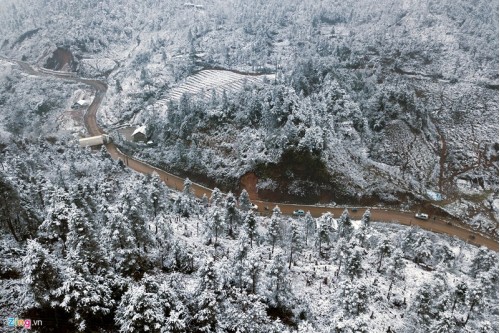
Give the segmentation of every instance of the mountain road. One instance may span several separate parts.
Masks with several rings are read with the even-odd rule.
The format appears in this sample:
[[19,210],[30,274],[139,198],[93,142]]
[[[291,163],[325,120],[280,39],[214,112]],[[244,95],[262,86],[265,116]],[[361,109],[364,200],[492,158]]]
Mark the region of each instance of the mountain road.
[[[379,207],[358,207],[354,210],[349,208],[350,217],[354,219],[361,219],[365,209],[370,208],[372,221],[394,223],[410,226],[417,226],[426,230],[455,237],[477,246],[484,246],[497,252],[499,248],[498,241],[471,229],[470,227],[456,219],[430,216],[429,220],[422,220],[415,218],[415,212],[393,210]],[[96,93],[84,116],[84,122],[88,132],[92,136],[106,133],[97,122],[97,111],[107,91],[107,84],[98,80],[79,78],[70,73],[64,73],[39,69],[24,62],[2,58],[12,63],[17,63],[25,73],[38,76],[50,76],[66,80],[81,82],[89,85],[95,89]],[[135,159],[121,152],[115,144],[109,142],[105,146],[112,159],[121,161],[130,168],[140,173],[149,174],[156,172],[164,183],[170,188],[182,190],[185,179],[150,165],[146,162]],[[339,217],[346,207],[331,207],[327,206],[291,204],[260,201],[252,202],[258,206],[258,211],[262,214],[270,214],[273,207],[278,206],[283,214],[292,215],[294,211],[299,209],[310,212],[312,216],[318,217],[327,212]],[[196,197],[201,197],[205,194],[210,197],[212,190],[199,184],[193,183],[192,188]]]

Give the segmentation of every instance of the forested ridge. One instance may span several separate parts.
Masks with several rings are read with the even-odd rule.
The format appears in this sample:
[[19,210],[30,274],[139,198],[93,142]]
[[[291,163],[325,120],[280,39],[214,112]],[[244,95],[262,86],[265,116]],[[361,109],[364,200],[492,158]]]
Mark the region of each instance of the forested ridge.
[[[140,4],[125,3],[119,6],[105,0],[95,7],[73,1],[57,2],[51,7],[38,0],[22,3],[4,2],[2,53],[53,68],[76,69],[80,75],[105,78],[110,86],[100,121],[119,143],[122,136],[117,128],[146,124],[153,146],[134,146],[125,141],[122,148],[155,164],[229,190],[238,191],[245,187],[242,177],[252,172],[258,178],[257,195],[263,199],[293,201],[383,204],[417,209],[429,201],[486,233],[498,236],[496,201],[498,156],[498,4],[487,1],[399,2],[393,0],[319,3],[314,1],[262,2],[209,1],[202,4],[177,1],[166,3],[151,0]],[[209,68],[235,70],[241,73],[272,73],[275,79],[234,84],[225,94],[217,89],[217,79],[192,89],[189,96],[172,100],[171,92],[194,74]],[[294,169],[283,170],[281,161],[292,153],[296,162],[302,155],[313,154]],[[307,162],[317,157],[321,163],[318,173],[306,178],[300,169],[318,170]],[[436,193],[445,201],[436,202]]]
[[[87,135],[82,120],[85,109],[76,102],[91,101],[95,93],[82,84],[25,75],[15,65],[0,61],[0,317],[40,319],[44,326],[31,328],[45,332],[498,332],[498,254],[453,238],[403,226],[376,223],[367,209],[361,221],[352,221],[348,209],[341,215],[288,217],[272,206],[265,217],[256,214],[242,178],[252,173],[256,179],[256,196],[286,201],[381,205],[418,209],[428,202],[492,237],[498,237],[498,4],[488,1],[397,2],[235,1],[211,0],[193,4],[182,1],[101,2],[27,0],[21,3],[7,0],[0,3],[0,54],[50,69],[67,71],[105,81],[110,88],[98,113],[99,122],[122,150],[150,163],[217,187],[210,198],[194,198],[187,178],[182,191],[167,189],[157,176],[136,174],[108,156],[107,151],[78,148],[78,138]],[[134,143],[125,139],[121,129],[145,124],[150,142]],[[199,79],[207,68],[213,71],[204,82]]]

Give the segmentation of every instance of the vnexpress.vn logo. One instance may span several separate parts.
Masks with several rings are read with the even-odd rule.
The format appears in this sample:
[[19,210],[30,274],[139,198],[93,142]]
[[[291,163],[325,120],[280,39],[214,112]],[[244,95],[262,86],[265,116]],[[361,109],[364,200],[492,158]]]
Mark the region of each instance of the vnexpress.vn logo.
[[9,327],[16,327],[30,329],[34,326],[41,326],[43,321],[39,320],[23,319],[21,319],[13,317],[8,317],[6,320],[6,326]]

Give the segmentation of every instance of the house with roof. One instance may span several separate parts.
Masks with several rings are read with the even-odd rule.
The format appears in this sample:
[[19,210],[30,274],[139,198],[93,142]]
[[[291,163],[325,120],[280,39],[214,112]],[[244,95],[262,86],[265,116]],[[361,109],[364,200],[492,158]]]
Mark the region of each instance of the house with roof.
[[143,125],[137,128],[136,128],[132,134],[132,141],[135,142],[146,142],[147,140],[147,136],[146,127],[147,126]]

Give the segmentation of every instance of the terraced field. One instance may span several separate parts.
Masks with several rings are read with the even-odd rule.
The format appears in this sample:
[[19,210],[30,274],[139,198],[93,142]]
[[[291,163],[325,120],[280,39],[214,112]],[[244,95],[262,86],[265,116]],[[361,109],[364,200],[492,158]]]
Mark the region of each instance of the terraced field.
[[245,83],[256,83],[261,82],[265,78],[269,80],[274,80],[275,76],[274,74],[267,75],[245,74],[224,70],[203,70],[185,79],[185,81],[178,86],[172,89],[167,98],[157,102],[158,104],[165,105],[168,100],[179,100],[184,93],[195,95],[203,94],[204,98],[210,98],[214,89],[217,94],[221,94],[224,90],[228,93],[236,91],[242,88]]

